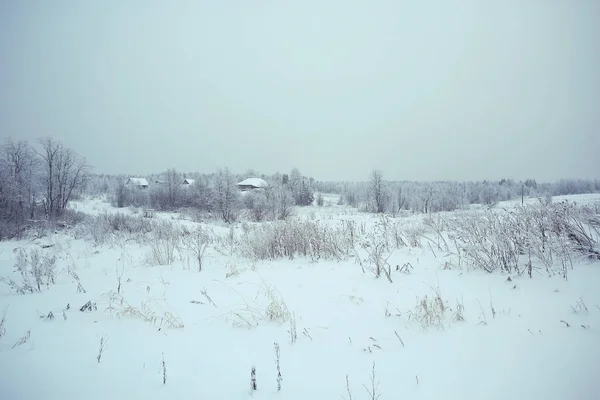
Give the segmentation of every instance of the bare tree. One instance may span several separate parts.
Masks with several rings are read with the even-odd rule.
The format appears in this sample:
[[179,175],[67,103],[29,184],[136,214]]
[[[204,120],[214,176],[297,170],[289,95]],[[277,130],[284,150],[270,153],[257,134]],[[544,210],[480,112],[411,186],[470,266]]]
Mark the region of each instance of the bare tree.
[[423,190],[422,194],[423,204],[423,212],[426,214],[430,212],[431,210],[431,204],[433,199],[434,193],[434,186],[431,184],[427,184],[427,185]]
[[301,185],[302,179],[302,175],[297,168],[293,168],[290,173],[288,178],[288,182],[287,184],[295,201],[300,197]]
[[369,195],[372,205],[374,212],[379,213],[383,213],[386,211],[388,203],[388,197],[387,188],[383,179],[383,175],[381,171],[374,170],[371,175],[369,190]]
[[294,201],[293,197],[291,193],[287,188],[282,186],[274,188],[267,193],[268,199],[273,216],[274,219],[284,220],[292,215],[293,209]]
[[239,195],[234,177],[227,168],[217,172],[214,183],[214,205],[216,210],[224,221],[228,223],[235,221],[239,207]]
[[128,189],[123,181],[119,181],[117,185],[115,192],[115,205],[120,208],[125,207],[128,203]]
[[31,148],[26,141],[21,141],[15,142],[11,139],[6,139],[0,148],[0,216],[3,220],[7,220],[19,225],[23,223],[26,219],[34,217],[36,188],[35,185],[35,175],[39,162]]
[[251,217],[254,221],[259,222],[263,221],[266,217],[268,213],[268,199],[264,192],[255,191],[248,193],[244,196],[243,201],[245,207],[249,212]]
[[42,180],[44,184],[44,206],[47,218],[53,220],[62,215],[76,190],[81,189],[84,185],[88,176],[89,166],[86,161],[73,151],[65,147],[62,142],[53,140],[52,138],[45,138],[37,140],[42,149],[36,152],[40,157],[42,161]]
[[405,189],[405,193],[404,194],[402,186],[398,186],[397,191],[397,212],[399,212],[404,209],[408,208],[408,197]]
[[174,169],[167,170],[165,178],[167,194],[167,202],[170,209],[174,209],[178,206],[178,202],[180,195],[181,186],[182,180],[181,175]]

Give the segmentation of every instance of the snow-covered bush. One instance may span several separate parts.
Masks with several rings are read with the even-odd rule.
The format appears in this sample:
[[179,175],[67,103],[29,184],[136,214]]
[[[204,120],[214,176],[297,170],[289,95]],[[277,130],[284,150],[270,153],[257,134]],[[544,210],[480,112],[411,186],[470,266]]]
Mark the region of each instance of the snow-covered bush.
[[284,220],[293,214],[294,199],[290,191],[285,187],[279,187],[271,188],[265,192],[267,200],[269,217],[270,220]]
[[316,202],[317,206],[321,207],[324,206],[324,198],[322,193],[317,193],[316,198]]
[[106,213],[96,216],[87,218],[85,222],[76,228],[75,235],[81,237],[88,237],[93,241],[95,245],[102,245],[116,236],[124,236],[128,238],[139,239],[153,230],[155,225],[152,220],[138,216],[131,216],[121,213]]
[[356,238],[353,230],[353,226],[342,221],[338,223],[325,223],[318,221],[294,221],[290,220],[265,223],[259,226],[248,227],[240,239],[239,247],[244,255],[253,258],[262,260],[267,259],[271,260],[281,258],[308,257],[312,259],[329,258],[340,259],[347,258],[353,250]]
[[250,328],[254,328],[264,321],[274,323],[282,324],[288,321],[293,321],[293,313],[291,313],[283,297],[276,287],[268,283],[261,279],[261,283],[256,285],[258,290],[255,296],[251,299],[244,298],[241,293],[234,289],[243,300],[244,305],[239,308],[233,308],[225,315],[225,319],[230,323],[235,326]]
[[209,245],[212,241],[211,236],[205,230],[199,227],[194,231],[187,235],[182,238],[182,246],[184,250],[185,250],[195,258],[198,264],[198,271],[201,272],[202,271],[204,256]]
[[483,269],[488,272],[499,270],[521,273],[526,268],[531,276],[532,261],[539,260],[550,274],[555,273],[557,262],[563,276],[567,278],[567,271],[572,262],[572,256],[577,255],[600,258],[600,231],[599,226],[600,214],[596,207],[579,207],[567,202],[557,203],[541,200],[536,203],[505,210],[489,210],[479,213],[465,213],[450,221],[450,237],[457,244],[459,253],[470,267]]
[[162,221],[158,223],[155,223],[152,231],[150,234],[148,239],[151,250],[148,259],[148,263],[152,265],[171,265],[176,259],[176,253],[180,246],[183,232],[180,227],[169,221]]
[[256,222],[260,222],[268,218],[269,208],[268,199],[266,195],[263,191],[254,191],[246,193],[243,197],[243,205],[247,210],[249,214],[250,219]]
[[[422,297],[417,297],[416,304],[414,310],[408,311],[409,320],[417,321],[425,331],[431,328],[435,328],[442,329],[447,321],[449,317],[448,311],[452,311],[451,310],[447,303],[442,297],[439,287],[432,288],[430,293]],[[454,321],[460,321],[465,319],[462,315],[463,309],[462,304],[458,303],[457,310],[454,315]]]
[[9,286],[18,293],[23,294],[28,293],[41,292],[43,286],[48,286],[55,283],[56,271],[56,257],[45,254],[39,249],[35,248],[27,250],[21,248],[17,252],[17,258],[14,271],[19,273],[19,282],[9,278],[4,277],[0,277],[0,280]]
[[161,328],[168,328],[179,329],[185,327],[180,317],[168,311],[164,311],[164,307],[161,303],[149,299],[141,302],[140,306],[137,307],[128,302],[121,294],[111,291],[108,295],[108,306],[107,311],[109,311],[110,315],[119,318],[128,318],[139,319],[149,323],[153,326],[157,326]]
[[368,235],[364,235],[359,241],[361,252],[356,251],[355,256],[357,262],[361,265],[364,273],[366,268],[374,274],[376,278],[380,277],[382,273],[386,276],[389,281],[392,282],[391,273],[392,268],[388,261],[394,250],[392,245],[394,234],[393,224],[388,216],[382,214],[372,230]]

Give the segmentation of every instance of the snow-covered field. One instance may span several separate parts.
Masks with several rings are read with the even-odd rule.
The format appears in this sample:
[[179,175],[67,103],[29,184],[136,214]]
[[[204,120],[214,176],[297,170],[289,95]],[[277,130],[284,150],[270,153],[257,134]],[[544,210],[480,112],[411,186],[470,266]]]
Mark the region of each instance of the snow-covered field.
[[[0,242],[0,276],[20,279],[14,271],[19,249],[38,249],[45,258],[56,257],[56,284],[42,285],[40,293],[19,294],[0,281],[0,329],[0,399],[313,399],[589,399],[600,399],[600,262],[576,257],[567,279],[539,272],[530,278],[525,274],[487,273],[460,267],[452,255],[427,246],[395,248],[390,257],[392,283],[361,268],[353,257],[338,261],[299,258],[260,262],[240,255],[224,241],[208,246],[202,272],[198,272],[194,259],[181,250],[172,265],[151,265],[151,247],[142,241],[118,239],[100,245],[74,234],[57,233],[45,238]],[[371,227],[379,218],[337,205],[336,196],[326,196],[325,206],[300,209],[297,218],[335,221],[351,219]],[[76,210],[95,215],[116,212],[109,204],[94,199],[72,204]],[[175,215],[161,214],[159,218],[194,228],[195,223]],[[568,196],[569,201],[588,203],[599,200],[598,196]],[[278,387],[276,344],[280,352],[281,391]],[[217,224],[212,231],[226,236],[229,229]],[[251,371],[254,366],[257,390],[251,390]],[[89,301],[92,309],[79,311]]]

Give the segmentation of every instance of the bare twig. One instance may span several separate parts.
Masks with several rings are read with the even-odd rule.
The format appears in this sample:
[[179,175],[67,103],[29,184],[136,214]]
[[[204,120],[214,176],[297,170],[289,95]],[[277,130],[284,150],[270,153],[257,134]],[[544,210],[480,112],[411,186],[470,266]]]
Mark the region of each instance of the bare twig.
[[[345,400],[352,400],[352,394],[349,382],[349,377],[347,373],[345,377],[346,382],[346,386],[345,386],[348,398]],[[343,396],[342,397],[343,399]]]
[[217,306],[208,294],[206,288],[203,288],[201,291],[202,295],[216,308],[217,308]]
[[372,367],[372,371],[370,379],[371,381],[371,386],[370,388],[365,385],[363,385],[365,388],[369,396],[369,400],[378,400],[381,396],[382,395],[378,392],[379,384],[376,380],[375,366],[375,362],[373,362]]
[[163,385],[165,385],[167,381],[167,374],[166,363],[164,357],[164,353],[162,353],[162,364],[161,362],[162,370],[162,377]]
[[282,376],[280,368],[280,348],[278,343],[274,343],[275,351],[276,355],[276,359],[277,379],[277,391],[281,391],[281,383],[283,379]]
[[404,348],[405,346],[405,345],[403,341],[397,332],[398,331],[394,331],[394,332],[401,343]]
[[31,334],[29,329],[26,334],[16,343],[12,346],[13,349],[26,343],[29,341]]
[[101,361],[102,355],[106,347],[106,342],[107,344],[108,338],[104,335],[102,335],[100,339],[100,343],[98,353],[96,359],[97,357],[97,362],[100,363]]
[[251,371],[251,391],[256,391],[257,389],[256,369],[256,368],[257,367],[252,366]]
[[3,311],[2,316],[0,320],[0,338],[2,338],[6,333],[6,329],[5,325],[7,312],[8,310],[8,306],[6,306]]

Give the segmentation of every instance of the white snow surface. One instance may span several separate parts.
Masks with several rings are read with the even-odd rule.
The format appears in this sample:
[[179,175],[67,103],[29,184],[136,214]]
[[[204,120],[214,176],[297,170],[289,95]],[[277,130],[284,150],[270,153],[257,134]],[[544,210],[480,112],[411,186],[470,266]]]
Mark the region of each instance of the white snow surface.
[[[408,274],[393,271],[394,283],[365,274],[354,260],[313,262],[306,259],[253,261],[209,248],[202,273],[196,270],[193,260],[182,257],[169,266],[150,266],[145,262],[150,247],[129,240],[102,246],[64,234],[55,234],[39,239],[0,242],[0,276],[18,278],[14,271],[17,249],[48,247],[41,250],[57,257],[57,283],[35,294],[16,294],[0,281],[0,320],[6,308],[6,318],[0,333],[0,399],[340,399],[349,399],[346,376],[353,400],[370,399],[372,365],[376,365],[374,383],[380,399],[511,399],[600,399],[600,264],[578,259],[567,280],[555,275],[513,276],[509,283],[506,274],[443,268],[446,258],[427,249],[405,248],[394,251],[390,265],[410,263],[415,269]],[[426,329],[408,317],[419,299],[431,293],[436,286],[451,309],[443,327]],[[296,218],[315,218],[323,220],[354,219],[371,225],[377,218],[335,204],[333,195],[328,207],[305,207]],[[115,314],[129,305],[138,309],[145,307],[161,317],[167,311],[184,323],[182,328],[170,328],[131,316]],[[297,342],[290,343],[290,321],[279,324],[262,317],[273,307],[267,292],[280,297],[296,320]],[[122,212],[97,199],[73,204],[73,208],[87,213]],[[281,391],[277,390],[274,342],[280,345]],[[117,273],[123,269],[121,292],[124,303],[111,301],[111,292],[117,291]],[[457,302],[464,304],[464,322],[454,321]],[[258,391],[250,391],[250,370],[255,366]],[[68,267],[77,273],[87,293],[80,293]],[[90,300],[98,305],[95,311],[81,313],[78,309]],[[194,223],[166,213],[160,216],[192,227]],[[100,362],[96,359],[102,336],[107,340]],[[30,336],[25,344],[14,346],[29,331]],[[216,230],[226,234],[228,229],[216,225]],[[52,311],[55,319],[40,318]],[[252,329],[245,321],[259,321]],[[163,384],[163,356],[167,382]]]

